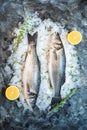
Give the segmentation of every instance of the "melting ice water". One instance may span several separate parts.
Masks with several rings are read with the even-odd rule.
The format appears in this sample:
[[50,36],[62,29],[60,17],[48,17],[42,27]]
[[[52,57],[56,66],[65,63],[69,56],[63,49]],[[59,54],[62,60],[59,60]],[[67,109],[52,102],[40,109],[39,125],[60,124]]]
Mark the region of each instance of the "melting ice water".
[[[71,45],[68,43],[66,38],[67,32],[59,23],[53,23],[50,19],[42,21],[41,20],[36,13],[34,15],[28,18],[27,19],[27,24],[25,24],[25,28],[27,28],[29,33],[33,34],[33,33],[37,31],[38,33],[37,48],[37,54],[40,60],[41,64],[41,83],[39,93],[36,104],[41,110],[45,110],[49,105],[51,101],[52,97],[52,88],[51,88],[49,83],[47,70],[46,63],[47,62],[45,56],[46,58],[46,51],[47,43],[49,35],[50,35],[55,32],[58,32],[62,41],[64,47],[66,59],[66,71],[65,69],[66,78],[65,82],[62,87],[61,90],[61,95],[63,99],[67,94],[69,94],[71,89],[75,88],[79,85],[79,81],[80,69],[78,58],[78,54],[76,49],[75,46]],[[20,103],[22,103],[26,108],[28,107],[25,102],[23,96],[21,92],[21,77],[25,56],[27,49],[28,46],[26,32],[25,30],[21,30],[24,31],[23,37],[16,51],[14,53],[12,49],[12,53],[8,60],[8,64],[9,62],[13,67],[14,73],[13,71],[13,76],[9,84],[10,85],[16,85],[20,90]],[[18,35],[20,30],[21,29],[15,29],[15,33]],[[13,45],[11,46],[13,46],[15,42],[18,39],[15,39]]]

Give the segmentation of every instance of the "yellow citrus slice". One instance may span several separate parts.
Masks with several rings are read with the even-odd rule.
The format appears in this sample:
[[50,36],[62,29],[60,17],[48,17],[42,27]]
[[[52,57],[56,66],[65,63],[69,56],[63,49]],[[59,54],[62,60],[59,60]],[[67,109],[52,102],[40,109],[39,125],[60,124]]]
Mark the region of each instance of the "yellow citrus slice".
[[16,100],[19,96],[19,89],[15,86],[9,86],[6,90],[5,94],[7,99],[12,100]]
[[76,45],[80,43],[82,39],[82,36],[80,32],[76,31],[73,31],[69,33],[67,38],[69,43],[74,44],[72,45]]

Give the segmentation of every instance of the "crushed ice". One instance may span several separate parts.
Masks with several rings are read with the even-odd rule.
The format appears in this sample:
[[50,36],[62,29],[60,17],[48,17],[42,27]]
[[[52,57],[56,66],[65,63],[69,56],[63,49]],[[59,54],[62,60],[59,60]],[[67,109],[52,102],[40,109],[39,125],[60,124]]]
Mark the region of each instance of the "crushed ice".
[[[50,88],[50,84],[49,84],[47,71],[46,64],[46,58],[45,60],[46,53],[45,49],[47,45],[48,36],[52,33],[54,32],[58,32],[61,38],[62,42],[63,43],[66,57],[66,69],[65,71],[66,75],[65,82],[62,87],[61,90],[61,95],[63,99],[67,94],[69,94],[71,89],[78,87],[79,83],[80,75],[80,65],[78,59],[78,53],[75,46],[69,44],[66,38],[67,34],[67,32],[60,24],[56,22],[56,23],[53,22],[49,19],[43,21],[39,18],[37,13],[36,13],[31,16],[27,16],[25,19],[26,22],[24,26],[24,30],[22,30],[23,34],[23,37],[19,44],[16,51],[14,52],[12,48],[15,48],[13,47],[14,45],[16,40],[15,38],[13,43],[9,48],[11,49],[12,53],[8,60],[8,65],[9,63],[12,65],[13,69],[13,76],[10,81],[9,85],[16,85],[20,90],[20,101],[26,108],[27,106],[23,98],[23,96],[21,93],[21,77],[25,56],[27,49],[27,42],[26,30],[31,34],[32,34],[37,31],[38,32],[37,47],[37,55],[39,56],[41,64],[41,83],[39,93],[37,100],[37,105],[41,110],[45,110],[49,105],[51,101],[52,95],[52,88]],[[19,27],[19,30],[17,27],[14,31],[18,37],[21,27]],[[51,27],[51,32],[50,30]]]

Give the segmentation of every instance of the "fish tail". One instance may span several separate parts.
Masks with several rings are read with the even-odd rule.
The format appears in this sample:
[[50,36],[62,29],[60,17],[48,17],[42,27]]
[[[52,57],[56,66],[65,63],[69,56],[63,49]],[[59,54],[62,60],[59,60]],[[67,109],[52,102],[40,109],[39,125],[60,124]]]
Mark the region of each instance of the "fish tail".
[[61,97],[59,96],[54,96],[53,98],[52,96],[51,105],[51,109],[58,103],[61,101]]
[[32,35],[28,33],[27,36],[28,40],[28,44],[30,44],[34,42],[35,44],[37,41],[37,32],[33,34],[33,37]]
[[32,35],[28,33],[27,36],[28,40],[28,44],[32,43],[30,42],[33,41],[33,36]]

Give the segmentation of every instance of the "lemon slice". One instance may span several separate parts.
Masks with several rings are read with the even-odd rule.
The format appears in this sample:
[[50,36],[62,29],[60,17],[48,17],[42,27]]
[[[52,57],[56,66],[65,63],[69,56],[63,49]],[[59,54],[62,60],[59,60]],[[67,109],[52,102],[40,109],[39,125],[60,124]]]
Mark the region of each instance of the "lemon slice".
[[15,86],[9,86],[6,90],[5,94],[7,99],[12,100],[16,100],[19,96],[19,89]]
[[80,32],[76,31],[73,31],[69,33],[67,38],[69,43],[74,44],[72,45],[76,45],[80,43],[82,39],[82,36]]

